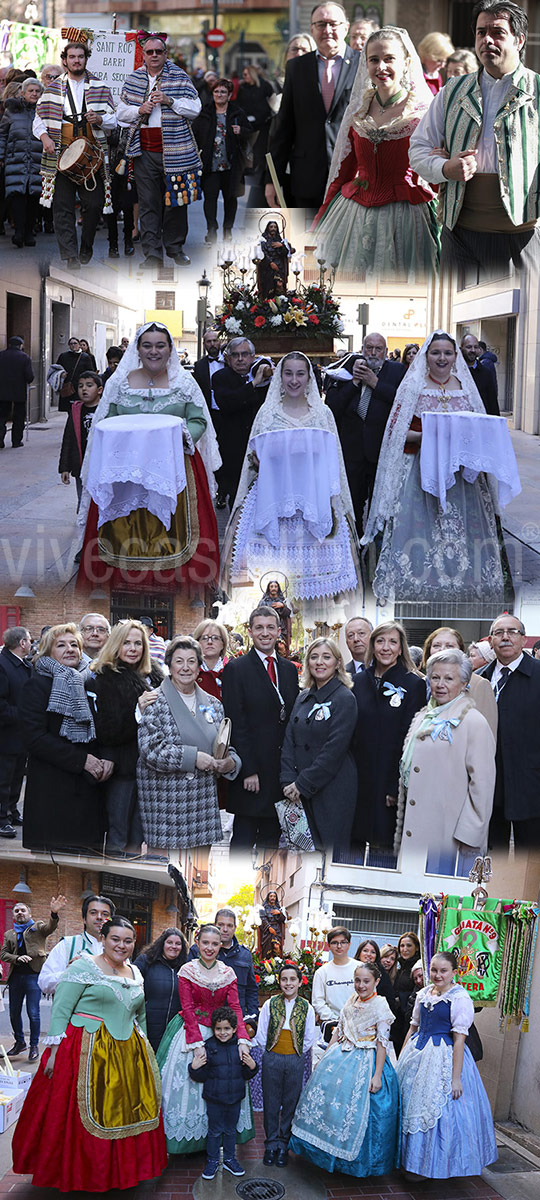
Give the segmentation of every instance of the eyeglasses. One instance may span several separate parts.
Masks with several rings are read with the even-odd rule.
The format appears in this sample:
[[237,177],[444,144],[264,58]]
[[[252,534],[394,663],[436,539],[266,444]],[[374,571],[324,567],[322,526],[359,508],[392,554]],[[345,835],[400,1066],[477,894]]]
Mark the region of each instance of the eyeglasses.
[[346,23],[342,21],[337,22],[328,20],[326,21],[322,21],[312,22],[312,28],[321,31],[328,28],[332,31],[336,31]]
[[81,632],[88,633],[94,632],[107,633],[109,632],[108,628],[103,626],[90,625],[86,625],[81,627]]
[[494,638],[498,639],[502,638],[507,635],[511,638],[515,638],[524,636],[521,630],[516,628],[509,628],[507,629],[501,629],[492,631],[491,636]]
[[222,639],[220,635],[214,635],[204,634],[200,636],[200,641],[215,642],[222,642]]
[[328,943],[331,949],[341,949],[349,946],[349,941],[340,941],[333,939]]
[[152,55],[160,55],[165,53],[165,49],[164,48],[158,49],[160,48],[156,48],[154,49],[149,49],[144,51],[145,54]]

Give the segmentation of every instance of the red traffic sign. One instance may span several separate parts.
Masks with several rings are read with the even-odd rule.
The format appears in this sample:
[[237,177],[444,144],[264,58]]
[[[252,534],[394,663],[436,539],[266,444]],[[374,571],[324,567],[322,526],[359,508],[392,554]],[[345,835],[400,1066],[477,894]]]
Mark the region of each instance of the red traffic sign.
[[205,39],[207,45],[213,48],[218,48],[224,44],[226,40],[226,36],[223,30],[215,28],[208,31]]

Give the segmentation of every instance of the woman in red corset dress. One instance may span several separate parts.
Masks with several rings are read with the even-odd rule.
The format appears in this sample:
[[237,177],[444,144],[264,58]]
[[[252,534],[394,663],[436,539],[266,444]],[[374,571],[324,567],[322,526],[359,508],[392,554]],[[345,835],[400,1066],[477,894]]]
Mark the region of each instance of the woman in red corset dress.
[[[228,1005],[234,1010],[238,1019],[238,1051],[241,1059],[249,1050],[249,1038],[245,1028],[238,996],[236,976],[232,968],[218,958],[221,947],[221,934],[214,925],[203,925],[200,930],[198,942],[199,957],[188,962],[179,970],[179,987],[181,1015],[175,1016],[167,1027],[157,1052],[157,1060],[162,1074],[162,1108],[168,1153],[190,1154],[204,1149],[208,1128],[205,1100],[202,1096],[202,1086],[191,1079],[188,1069],[196,1049],[204,1048],[204,1043],[211,1035],[211,1014],[216,1008]],[[242,1102],[237,1129],[237,1142],[244,1142],[255,1136],[249,1089],[246,1089],[246,1097]]]
[[401,277],[410,282],[421,280],[438,265],[439,238],[435,212],[435,191],[412,171],[408,159],[409,138],[431,102],[432,95],[424,80],[421,63],[405,30],[389,26],[373,33],[366,43],[350,99],[338,136],[330,170],[327,192],[314,224],[318,252],[341,276],[389,278]]

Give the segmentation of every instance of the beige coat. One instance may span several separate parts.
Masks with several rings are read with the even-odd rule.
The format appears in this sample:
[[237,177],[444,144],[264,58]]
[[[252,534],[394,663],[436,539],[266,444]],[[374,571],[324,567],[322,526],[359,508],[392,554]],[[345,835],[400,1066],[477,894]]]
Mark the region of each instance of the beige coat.
[[497,736],[498,720],[498,713],[497,702],[489,680],[473,672],[470,682],[470,695],[473,700],[478,711],[485,717],[496,740]]
[[493,802],[495,779],[495,739],[486,719],[476,708],[469,694],[461,693],[445,712],[444,717],[462,718],[458,727],[452,729],[452,743],[439,737],[433,740],[429,732],[415,737],[424,717],[425,708],[415,715],[404,745],[415,739],[407,793],[401,782],[397,827],[397,837],[403,848],[416,853],[417,860],[423,856],[424,866],[428,851],[448,856],[457,851],[460,843],[485,853]]

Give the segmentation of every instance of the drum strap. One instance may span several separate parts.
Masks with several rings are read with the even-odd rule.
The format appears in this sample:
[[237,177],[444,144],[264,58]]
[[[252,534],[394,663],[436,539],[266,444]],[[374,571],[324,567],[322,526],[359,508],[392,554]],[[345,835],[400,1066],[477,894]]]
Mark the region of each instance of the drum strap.
[[[83,92],[83,98],[81,114],[78,114],[72,92],[68,81],[66,84],[66,92],[68,100],[72,113],[74,136],[74,140],[80,136],[79,127],[79,121],[83,137],[88,137],[86,114],[87,110],[86,101],[86,96]],[[89,136],[92,137],[91,131]]]

